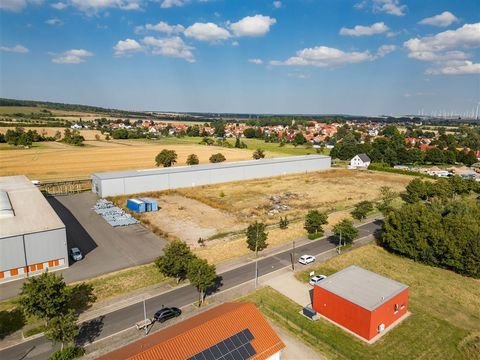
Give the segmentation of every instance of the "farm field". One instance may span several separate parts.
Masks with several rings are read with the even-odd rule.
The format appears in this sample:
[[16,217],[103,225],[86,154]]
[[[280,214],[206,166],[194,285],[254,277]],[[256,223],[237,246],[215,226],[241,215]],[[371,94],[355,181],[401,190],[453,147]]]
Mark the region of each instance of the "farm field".
[[412,315],[373,345],[367,345],[326,321],[310,322],[298,314],[299,307],[286,298],[268,289],[262,290],[248,298],[260,305],[268,316],[274,316],[285,325],[281,316],[288,313],[290,331],[295,325],[303,328],[311,336],[301,336],[314,347],[325,354],[328,358],[343,359],[473,359],[479,359],[480,353],[480,280],[466,277],[447,270],[427,266],[389,253],[382,248],[372,244],[349,251],[311,269],[297,274],[297,279],[307,282],[311,271],[328,275],[354,264],[409,285],[409,309]]
[[[85,146],[77,147],[61,143],[48,142],[36,144],[32,149],[16,149],[1,143],[0,150],[0,176],[23,174],[33,180],[56,180],[80,178],[87,178],[91,173],[96,172],[149,168],[155,167],[154,157],[162,150],[166,148],[177,151],[178,156],[178,165],[184,165],[188,155],[193,153],[197,154],[201,163],[207,163],[209,158],[212,154],[220,152],[224,154],[228,161],[233,161],[251,159],[252,150],[231,149],[194,144],[176,145],[167,145],[159,141],[152,142],[128,140],[114,140],[110,141],[85,141]],[[271,157],[277,154],[266,154]]]
[[[268,244],[272,246],[288,242],[306,235],[303,225],[304,216],[309,209],[318,209],[329,213],[329,224],[324,228],[328,230],[342,219],[350,216],[350,209],[356,203],[365,199],[374,200],[379,199],[379,191],[382,186],[388,186],[397,191],[403,191],[412,177],[403,175],[342,169],[331,170],[302,174],[288,175],[280,177],[205,186],[198,188],[187,188],[146,194],[157,199],[161,209],[156,213],[143,214],[138,218],[157,233],[187,241],[198,255],[214,263],[218,263],[228,259],[249,254],[245,241],[244,231],[249,224],[255,221],[262,221],[270,225],[268,229]],[[277,227],[281,216],[287,216],[290,221],[288,229],[282,230]],[[200,247],[196,242],[199,237],[208,239],[206,247]],[[125,205],[127,197],[115,197],[116,202],[121,206]],[[279,212],[272,212],[278,205],[284,209]],[[178,226],[177,219],[181,219],[183,226]]]

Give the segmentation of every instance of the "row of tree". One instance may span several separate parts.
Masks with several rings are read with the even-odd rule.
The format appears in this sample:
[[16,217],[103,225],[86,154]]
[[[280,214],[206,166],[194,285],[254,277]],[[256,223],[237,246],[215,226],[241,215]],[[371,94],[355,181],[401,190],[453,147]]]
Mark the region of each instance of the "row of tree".
[[[178,155],[174,150],[163,149],[155,158],[156,166],[170,167],[174,165],[177,161]],[[211,155],[209,159],[210,163],[220,163],[226,161],[226,157],[221,153],[217,153]],[[199,159],[196,154],[191,154],[187,156],[186,165],[199,165]],[[258,149],[253,152],[252,159],[261,159],[265,157],[265,153],[263,149]]]
[[[47,271],[38,276],[30,277],[23,285],[21,290],[19,303],[26,317],[27,316],[33,316],[44,321],[45,327],[44,336],[54,343],[61,343],[61,349],[52,355],[51,359],[69,359],[82,354],[82,349],[75,346],[75,339],[79,332],[79,327],[77,323],[79,313],[96,300],[92,287],[83,283],[73,286],[67,286],[64,281],[62,275],[58,276]],[[67,344],[67,348],[63,347]]]
[[472,192],[480,193],[480,184],[474,181],[464,180],[459,177],[452,177],[435,181],[415,179],[408,184],[402,198],[406,203],[399,209],[387,210],[381,238],[378,242],[388,250],[427,264],[446,268],[468,276],[480,278],[480,202],[471,196]]
[[17,127],[14,129],[8,129],[4,134],[0,132],[0,143],[7,143],[11,145],[20,146],[31,146],[33,142],[54,141],[58,138],[48,136],[45,134],[40,134],[35,130],[31,130],[25,131],[25,129],[21,127]]
[[205,260],[200,258],[193,254],[186,243],[178,240],[174,240],[167,245],[164,249],[164,254],[156,259],[155,263],[161,273],[165,276],[175,278],[178,283],[183,280],[188,279],[191,284],[196,287],[199,293],[199,305],[203,304],[208,289],[212,288],[217,283],[217,277],[215,265],[210,264]]

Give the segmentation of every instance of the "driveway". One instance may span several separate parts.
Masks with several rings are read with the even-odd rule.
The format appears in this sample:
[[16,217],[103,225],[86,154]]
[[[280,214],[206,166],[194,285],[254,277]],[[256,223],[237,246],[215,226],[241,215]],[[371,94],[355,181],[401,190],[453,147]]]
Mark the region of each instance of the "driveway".
[[[89,192],[80,194],[51,197],[47,198],[49,202],[66,226],[68,248],[79,247],[84,255],[84,259],[78,262],[70,262],[70,268],[60,271],[67,283],[83,280],[122,269],[152,262],[156,257],[162,254],[162,249],[168,242],[158,237],[140,224],[114,228],[107,223],[103,218],[92,210],[97,198],[95,194]],[[16,296],[20,290],[23,280],[0,284],[0,300]]]
[[288,272],[276,277],[269,279],[264,283],[289,298],[298,304],[303,307],[307,305],[311,304],[311,296],[312,286],[306,283],[303,283],[297,280],[292,272]]

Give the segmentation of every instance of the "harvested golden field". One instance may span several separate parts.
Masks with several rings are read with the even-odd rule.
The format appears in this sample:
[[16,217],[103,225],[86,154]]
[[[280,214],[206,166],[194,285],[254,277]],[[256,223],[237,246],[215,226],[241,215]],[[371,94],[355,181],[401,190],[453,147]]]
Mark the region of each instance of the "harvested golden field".
[[228,161],[251,159],[253,150],[231,149],[192,144],[180,145],[164,145],[152,142],[126,140],[116,141],[86,141],[84,147],[77,147],[59,143],[41,143],[41,146],[28,149],[7,149],[8,145],[0,148],[0,176],[16,175],[23,174],[31,179],[40,180],[57,180],[89,177],[90,173],[109,171],[148,168],[155,167],[154,157],[164,148],[174,150],[178,153],[178,165],[184,165],[189,154],[196,153],[201,163],[207,163],[209,158],[212,154],[220,152],[224,154]]
[[[411,176],[367,171],[359,171],[343,169],[331,169],[331,170],[248,181],[205,186],[199,188],[177,189],[178,193],[205,203],[215,208],[226,210],[236,214],[241,218],[259,218],[267,222],[271,219],[277,220],[280,215],[295,218],[302,217],[310,208],[330,212],[338,211],[350,208],[356,203],[363,200],[376,200],[379,196],[379,191],[382,186],[389,186],[395,191],[402,191],[412,178]],[[278,214],[275,209],[280,210]]]
[[[65,128],[59,127],[24,127],[24,131],[32,130],[36,130],[40,134],[44,136],[49,136],[54,137],[58,130],[63,137]],[[90,130],[82,129],[78,132],[87,140],[96,140],[95,137],[96,135],[100,136],[101,141],[106,137],[100,133],[102,132],[96,130]],[[14,130],[16,127],[0,127],[0,133],[4,133],[10,129]]]

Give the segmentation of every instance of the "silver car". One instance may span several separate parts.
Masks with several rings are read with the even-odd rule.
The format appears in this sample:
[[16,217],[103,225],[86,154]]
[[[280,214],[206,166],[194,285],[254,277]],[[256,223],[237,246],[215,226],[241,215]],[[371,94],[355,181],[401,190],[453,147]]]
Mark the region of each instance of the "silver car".
[[75,247],[70,249],[70,254],[71,258],[75,261],[79,261],[83,259],[83,256],[79,248]]

